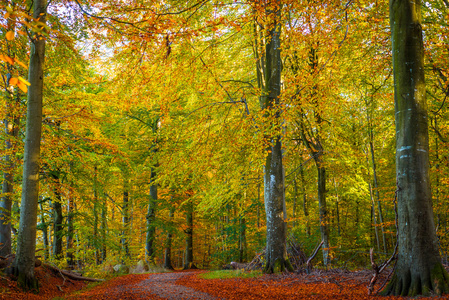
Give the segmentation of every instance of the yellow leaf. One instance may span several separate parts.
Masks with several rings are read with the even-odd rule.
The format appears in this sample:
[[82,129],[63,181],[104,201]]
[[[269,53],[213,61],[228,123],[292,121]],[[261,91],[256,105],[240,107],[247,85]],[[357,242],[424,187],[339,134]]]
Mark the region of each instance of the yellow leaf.
[[12,31],[8,31],[6,34],[6,38],[8,41],[12,41],[14,38],[14,32]]
[[20,76],[19,75],[18,80],[19,80],[26,85],[29,86],[31,85],[29,82]]
[[17,85],[19,82],[18,78],[14,78],[14,77],[10,79],[9,82],[10,85]]
[[27,87],[23,82],[19,81],[17,85],[24,93],[27,93]]

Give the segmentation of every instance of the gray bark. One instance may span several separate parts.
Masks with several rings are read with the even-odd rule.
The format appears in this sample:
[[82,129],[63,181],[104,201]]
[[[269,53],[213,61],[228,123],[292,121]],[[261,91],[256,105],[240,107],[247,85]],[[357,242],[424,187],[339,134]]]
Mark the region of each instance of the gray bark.
[[392,30],[392,44],[396,119],[396,163],[398,214],[398,241],[399,247],[397,265],[391,281],[383,291],[384,295],[392,295],[413,296],[433,293],[440,294],[449,292],[449,278],[441,263],[433,217],[429,172],[429,139],[428,134],[426,92],[424,77],[424,55],[421,22],[421,0],[390,0],[390,22]]
[[[36,241],[37,211],[39,188],[39,166],[41,135],[42,117],[43,78],[43,71],[45,52],[45,38],[38,33],[32,35],[28,80],[31,85],[28,91],[27,119],[24,158],[22,195],[20,215],[20,224],[18,233],[16,257],[14,263],[13,272],[18,278],[19,285],[26,289],[38,289],[37,280],[34,275],[34,268]],[[34,8],[33,17],[43,23],[46,21],[46,0],[34,0]]]
[[282,146],[280,129],[281,121],[280,112],[277,107],[281,90],[281,73],[282,69],[281,52],[281,26],[280,22],[281,10],[281,3],[277,0],[273,0],[268,3],[265,13],[268,18],[273,21],[265,25],[269,27],[266,39],[265,52],[265,67],[263,75],[262,89],[263,93],[261,100],[262,109],[274,110],[273,119],[269,120],[278,131],[269,135],[270,145],[266,148],[267,154],[264,169],[264,199],[266,215],[267,234],[266,249],[266,264],[264,268],[264,272],[269,273],[281,272],[287,269],[292,271],[292,267],[287,258],[286,237],[287,225],[286,220],[287,218],[285,208],[285,191]]

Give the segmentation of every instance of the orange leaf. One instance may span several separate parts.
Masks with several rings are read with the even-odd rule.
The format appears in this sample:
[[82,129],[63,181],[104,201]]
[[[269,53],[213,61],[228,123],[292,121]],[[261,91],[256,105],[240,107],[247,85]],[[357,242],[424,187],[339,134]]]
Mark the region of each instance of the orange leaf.
[[17,85],[19,82],[18,78],[14,78],[14,77],[10,79],[9,82],[10,85]]
[[21,66],[26,69],[28,69],[27,65],[26,65],[20,61],[16,58],[15,57],[14,61]]
[[10,41],[14,39],[14,32],[12,31],[8,31],[6,34],[6,38],[9,42]]
[[23,82],[19,81],[17,85],[24,93],[27,93],[27,87]]

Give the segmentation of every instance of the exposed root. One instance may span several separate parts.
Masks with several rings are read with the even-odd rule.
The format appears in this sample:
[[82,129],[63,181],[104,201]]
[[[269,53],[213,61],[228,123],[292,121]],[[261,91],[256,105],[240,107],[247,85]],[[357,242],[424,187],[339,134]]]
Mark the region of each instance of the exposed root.
[[429,274],[412,275],[409,271],[399,273],[399,270],[396,270],[391,280],[386,287],[380,294],[384,296],[403,296],[414,297],[419,295],[426,296],[449,294],[449,277],[441,263],[438,263]]

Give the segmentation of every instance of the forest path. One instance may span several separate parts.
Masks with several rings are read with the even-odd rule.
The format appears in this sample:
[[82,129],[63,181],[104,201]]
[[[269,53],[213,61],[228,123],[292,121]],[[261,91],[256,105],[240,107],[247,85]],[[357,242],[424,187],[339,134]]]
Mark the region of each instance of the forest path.
[[176,285],[176,281],[182,278],[187,277],[193,276],[199,272],[196,271],[190,271],[186,272],[179,272],[165,273],[153,274],[148,277],[148,279],[141,281],[138,285],[139,288],[144,289],[148,289],[148,292],[164,299],[168,299],[172,300],[179,299],[194,299],[209,300],[220,299],[206,293],[198,291],[193,288],[177,284]]
[[117,277],[105,283],[92,288],[80,293],[73,294],[66,299],[100,299],[104,300],[147,299],[170,299],[168,300],[181,299],[219,300],[219,298],[197,290],[194,288],[185,286],[177,283],[178,280],[188,280],[194,277],[202,271],[179,271],[179,272],[144,274],[134,274]]

